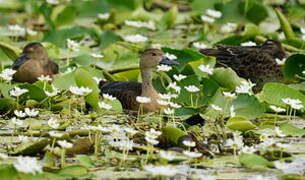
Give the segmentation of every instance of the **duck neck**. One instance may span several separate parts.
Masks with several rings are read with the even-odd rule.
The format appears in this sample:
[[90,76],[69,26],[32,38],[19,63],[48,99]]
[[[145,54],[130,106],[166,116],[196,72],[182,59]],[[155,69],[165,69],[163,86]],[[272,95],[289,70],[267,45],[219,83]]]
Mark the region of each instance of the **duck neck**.
[[142,88],[145,89],[149,88],[153,88],[152,83],[152,69],[141,69],[142,84]]

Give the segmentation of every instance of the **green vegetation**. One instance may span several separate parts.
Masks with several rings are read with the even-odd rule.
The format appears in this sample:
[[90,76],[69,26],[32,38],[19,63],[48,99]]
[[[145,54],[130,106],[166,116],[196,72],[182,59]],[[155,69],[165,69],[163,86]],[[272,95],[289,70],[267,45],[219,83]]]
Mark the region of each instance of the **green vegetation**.
[[[163,179],[174,176],[195,179],[305,179],[305,121],[304,117],[305,95],[305,0],[299,0],[111,0],[0,0],[0,179],[85,179],[154,178]],[[200,54],[199,49],[210,48],[219,45],[238,45],[261,44],[268,39],[279,40],[288,54],[286,59],[275,59],[282,67],[284,82],[267,82],[260,91],[251,89],[256,86],[248,80],[241,77],[229,67],[219,67],[215,58]],[[114,81],[141,81],[139,66],[139,54],[149,48],[161,48],[168,58],[178,62],[178,66],[158,68],[153,78],[154,87],[164,96],[164,103],[168,105],[159,113],[139,114],[135,116],[123,112],[121,102],[105,95],[101,96],[98,84],[99,80]],[[48,52],[50,59],[59,64],[59,72],[51,82],[45,77],[32,84],[12,82],[12,64],[19,56],[26,44],[33,41],[41,42]]]

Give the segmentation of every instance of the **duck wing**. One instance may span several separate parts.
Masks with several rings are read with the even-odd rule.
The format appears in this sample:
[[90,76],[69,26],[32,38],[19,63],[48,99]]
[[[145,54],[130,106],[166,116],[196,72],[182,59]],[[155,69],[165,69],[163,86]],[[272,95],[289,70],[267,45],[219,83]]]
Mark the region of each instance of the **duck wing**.
[[120,81],[108,82],[102,81],[99,83],[99,87],[101,91],[101,94],[106,93],[111,95],[115,97],[121,102],[123,109],[132,110],[138,110],[139,106],[139,104],[136,100],[136,96],[141,96],[142,90],[142,84],[138,82],[132,81]]
[[217,61],[218,65],[231,68],[241,77],[248,79],[257,84],[257,88],[259,88],[266,82],[278,82],[282,77],[282,73],[280,67],[276,63],[273,57],[265,50],[261,48],[261,46],[244,47],[242,46],[219,46],[214,49],[203,49],[199,51],[206,55],[211,56],[215,56]]
[[21,56],[15,61],[14,62],[12,66],[12,69],[16,70],[27,61],[30,60],[26,55],[27,54],[21,54]]

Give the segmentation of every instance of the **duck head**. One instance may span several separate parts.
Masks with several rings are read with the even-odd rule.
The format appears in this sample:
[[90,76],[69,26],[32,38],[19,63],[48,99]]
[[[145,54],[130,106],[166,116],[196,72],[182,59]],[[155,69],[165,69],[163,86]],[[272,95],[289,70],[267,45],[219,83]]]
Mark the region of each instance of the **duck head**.
[[267,40],[263,43],[262,48],[267,51],[270,55],[272,55],[273,58],[277,58],[282,59],[286,57],[287,55],[282,46],[280,42],[276,40],[269,39]]
[[24,48],[22,54],[26,56],[26,57],[30,59],[43,61],[44,60],[48,60],[48,55],[47,51],[43,46],[41,43],[35,42],[34,42],[27,44]]
[[156,66],[160,64],[171,65],[178,65],[179,63],[175,61],[169,59],[165,56],[164,52],[158,49],[146,49],[142,54],[140,62],[140,68],[143,69],[151,69],[156,67]]

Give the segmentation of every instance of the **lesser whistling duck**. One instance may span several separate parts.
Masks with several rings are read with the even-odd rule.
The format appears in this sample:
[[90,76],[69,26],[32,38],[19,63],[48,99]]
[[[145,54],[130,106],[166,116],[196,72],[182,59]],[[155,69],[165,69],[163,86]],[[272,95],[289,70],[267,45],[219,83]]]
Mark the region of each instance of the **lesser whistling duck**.
[[286,53],[282,47],[281,43],[275,40],[269,40],[271,39],[265,41],[262,45],[256,46],[231,46],[221,45],[214,49],[201,49],[200,52],[205,55],[210,56],[215,56],[217,60],[217,64],[221,66],[228,67],[232,68],[239,76],[244,78],[249,79],[256,84],[254,90],[260,90],[265,82],[283,82],[283,77],[282,72],[280,66],[276,63],[275,58],[282,59],[286,57]]
[[58,65],[54,62],[50,60],[49,60],[47,51],[43,46],[41,43],[36,42],[32,42],[32,43],[27,44],[24,48],[22,53],[19,58],[15,61],[12,67],[15,70],[17,70],[13,77],[13,80],[19,82],[24,82],[33,83],[38,80],[39,79],[36,79],[42,75],[48,75],[52,78],[54,74],[58,74]]
[[143,112],[154,112],[159,111],[161,107],[157,102],[158,99],[160,99],[158,92],[154,88],[152,84],[152,76],[153,70],[156,66],[160,64],[173,65],[179,64],[175,61],[173,61],[168,59],[161,50],[157,49],[149,49],[144,51],[141,57],[140,62],[140,70],[142,79],[142,83],[131,81],[121,81],[109,82],[101,81],[99,86],[101,90],[101,94],[106,93],[111,95],[117,98],[121,102],[123,109],[128,110],[137,111],[139,108],[139,104],[136,100],[136,97],[139,96],[147,97],[151,99],[150,103],[143,104]]

